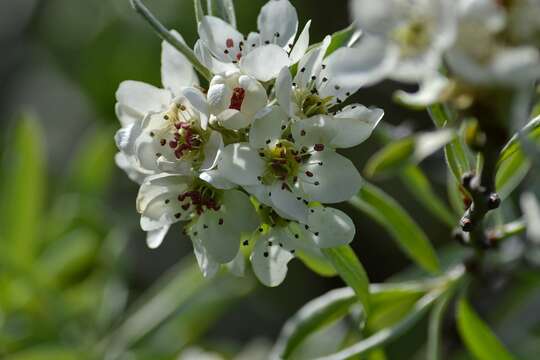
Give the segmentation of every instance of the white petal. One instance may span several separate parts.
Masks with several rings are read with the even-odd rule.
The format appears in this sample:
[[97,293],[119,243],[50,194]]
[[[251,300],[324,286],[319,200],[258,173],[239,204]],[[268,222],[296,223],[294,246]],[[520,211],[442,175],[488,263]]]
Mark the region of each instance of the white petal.
[[326,36],[323,40],[321,45],[307,52],[302,58],[298,64],[298,70],[294,80],[297,86],[301,88],[305,88],[311,80],[313,76],[318,77],[320,73],[322,65],[323,60],[331,40],[331,36]]
[[123,127],[133,124],[134,122],[141,121],[144,116],[144,114],[124,104],[116,103],[115,106],[115,113],[120,122]]
[[347,148],[355,146],[363,142],[370,137],[375,128],[384,115],[384,110],[377,108],[373,108],[369,109],[362,105],[356,104],[346,107],[333,118],[337,132],[337,136],[332,139],[331,146],[338,148]]
[[221,174],[219,170],[209,170],[202,172],[199,176],[199,178],[205,181],[214,187],[218,189],[224,189],[226,190],[236,188],[236,184],[233,183],[228,180]]
[[227,263],[233,260],[236,256],[239,250],[241,236],[242,232],[252,232],[258,225],[256,213],[247,196],[243,193],[237,190],[229,190],[224,193],[220,209],[219,211],[208,210],[203,213],[197,221],[198,225],[198,234],[192,234],[201,239],[201,243],[211,257],[219,263]]
[[288,0],[273,0],[267,2],[261,9],[257,22],[259,30],[261,34],[261,39],[262,43],[268,42],[277,44],[281,47],[285,47],[292,42],[296,34],[298,26],[298,19],[296,9],[292,6]]
[[241,107],[241,112],[247,116],[251,122],[256,113],[267,105],[268,99],[265,88],[262,85],[262,84],[253,78],[245,75],[241,75],[238,79],[239,86],[245,90],[245,95]]
[[[161,68],[161,74],[163,86],[177,96],[183,87],[197,85],[199,84],[197,76],[191,64],[184,55],[166,41],[162,41]],[[184,40],[180,34],[173,29],[170,33],[180,41],[180,42],[185,44]]]
[[225,147],[220,161],[218,164],[219,171],[230,181],[239,185],[255,185],[259,183],[258,177],[262,176],[265,167],[265,163],[260,157],[258,151],[252,148],[246,143],[238,143],[234,144],[231,144]]
[[[240,42],[243,41],[243,35],[228,23],[219,18],[211,16],[205,16],[199,24],[198,29],[199,36],[204,44],[212,53],[217,59],[223,62],[231,62],[236,59],[236,55],[241,52],[239,48]],[[224,53],[226,49],[228,53]]]
[[208,141],[204,145],[204,158],[203,162],[200,167],[200,171],[205,171],[213,169],[217,164],[220,154],[224,147],[223,139],[220,133],[216,131],[211,131],[210,137]]
[[311,20],[309,20],[302,31],[295,44],[291,51],[289,56],[292,64],[296,63],[303,57],[307,50],[309,46],[309,42],[310,38],[309,35],[309,31],[311,23]]
[[396,91],[395,95],[394,95],[397,100],[405,105],[417,108],[423,108],[433,104],[439,101],[442,95],[449,85],[449,80],[445,77],[439,74],[435,74],[434,76],[430,76],[424,79],[420,85],[419,89],[416,93],[411,93],[401,90]]
[[245,190],[250,194],[256,197],[259,202],[267,206],[272,207],[273,205],[268,194],[269,194],[269,186],[264,185],[260,184],[256,184],[258,185],[243,186],[244,190]]
[[273,205],[273,207],[280,211],[286,218],[302,222],[306,222],[308,214],[308,208],[304,201],[303,196],[295,189],[288,189],[283,187],[281,182],[277,181],[269,187],[269,198]]
[[221,112],[229,108],[231,96],[232,96],[232,89],[225,84],[227,78],[217,75],[213,77],[210,83],[207,95],[207,101],[211,111],[214,115],[218,115]]
[[276,80],[275,85],[275,89],[277,101],[283,110],[287,115],[291,116],[293,112],[292,93],[292,76],[288,67],[284,67],[280,72]]
[[289,237],[285,230],[281,228],[272,228],[267,236],[260,237],[254,247],[251,257],[252,268],[256,276],[264,285],[273,287],[282,283],[286,276],[288,262],[294,258],[293,254],[290,252],[289,241]]
[[193,245],[195,255],[200,269],[204,277],[208,278],[215,275],[219,269],[220,264],[210,257],[206,250],[202,244],[200,239],[194,236],[193,237],[193,232],[198,230],[197,224],[195,224],[190,235]]
[[147,240],[146,238],[147,245],[150,249],[154,249],[160,246],[164,239],[170,227],[170,224],[156,230],[148,231],[147,234]]
[[370,85],[380,81],[386,77],[395,66],[398,59],[398,50],[393,46],[374,37],[364,36],[358,47],[352,48],[340,48],[334,52],[325,59],[326,68],[321,72],[319,81],[323,78],[328,78],[326,82],[319,83],[318,92],[322,97],[331,96],[344,100],[355,92],[361,87]]
[[145,114],[151,111],[162,111],[168,106],[171,100],[171,93],[167,90],[159,89],[151,85],[141,82],[128,80],[121,83],[116,93],[116,99],[120,104],[125,105],[134,110],[140,113]]
[[227,109],[219,114],[218,118],[222,126],[228,129],[235,130],[239,130],[245,128],[250,125],[252,119],[245,114],[240,111],[233,109]]
[[265,148],[268,143],[281,138],[282,126],[287,120],[287,115],[283,112],[279,106],[266,107],[258,113],[250,129],[249,135],[249,139],[251,147],[256,149]]
[[320,206],[320,207],[311,208],[307,221],[308,229],[311,235],[310,237],[318,247],[325,248],[334,247],[350,243],[354,239],[355,231],[355,227],[353,222],[348,215],[341,211],[333,208]]
[[203,130],[206,130],[208,123],[210,112],[209,106],[207,100],[206,102],[206,97],[199,89],[191,87],[187,87],[182,89],[181,94],[183,96],[188,100],[192,107],[196,109],[199,113],[200,121],[201,126]]
[[365,31],[384,35],[393,30],[399,20],[403,18],[403,14],[400,14],[400,3],[407,4],[403,2],[391,0],[379,0],[375,1],[371,0],[355,0],[350,2],[351,6],[351,11],[355,19],[358,26]]
[[[310,159],[310,163],[303,167],[300,179],[304,192],[309,195],[313,201],[318,201],[322,203],[335,203],[348,200],[357,193],[361,185],[361,178],[353,163],[343,156],[331,150],[325,150],[320,152],[316,152]],[[314,176],[309,176],[305,173],[309,171]]]
[[214,74],[223,74],[230,71],[237,69],[237,67],[235,64],[228,62],[223,62],[218,60],[211,54],[209,50],[200,39],[195,43],[194,50],[195,54],[199,61]]
[[240,69],[245,73],[252,76],[258,80],[265,82],[270,80],[276,78],[282,68],[287,67],[291,65],[288,55],[284,49],[276,45],[271,44],[269,45],[265,45],[254,49],[241,59],[240,64]]
[[230,272],[234,275],[240,277],[244,276],[245,272],[245,264],[246,260],[243,253],[239,251],[236,257],[230,262],[226,264],[227,267]]
[[292,123],[291,128],[292,134],[296,144],[303,146],[312,146],[316,144],[330,144],[338,133],[338,129],[335,125],[335,121],[331,116],[323,115],[317,115],[310,118],[298,120]]
[[125,154],[121,153],[117,153],[115,156],[115,162],[118,167],[124,171],[125,171],[129,178],[136,183],[141,184],[150,173],[143,171],[137,167],[133,166],[133,163],[127,158]]

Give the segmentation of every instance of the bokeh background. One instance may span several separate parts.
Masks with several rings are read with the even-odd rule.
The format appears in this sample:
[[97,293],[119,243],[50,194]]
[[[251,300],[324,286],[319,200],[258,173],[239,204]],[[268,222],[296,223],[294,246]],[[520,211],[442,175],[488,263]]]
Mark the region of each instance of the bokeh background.
[[[277,336],[284,321],[306,302],[330,289],[343,286],[338,278],[324,278],[310,271],[299,261],[291,262],[286,280],[279,288],[265,288],[248,276],[241,280],[223,274],[214,280],[203,280],[196,269],[190,241],[182,235],[180,227],[173,228],[160,249],[147,249],[134,206],[137,188],[113,163],[115,149],[113,136],[118,126],[114,113],[114,92],[121,81],[131,78],[160,86],[160,41],[147,25],[132,11],[127,0],[0,0],[0,153],[2,157],[0,217],[0,359],[83,359],[103,356],[103,348],[110,358],[173,359],[184,347],[194,345],[235,354],[243,350],[245,359],[255,359]],[[353,246],[373,282],[381,282],[408,266],[409,262],[388,235],[375,223],[344,205],[344,209],[354,217],[358,233]],[[395,125],[394,132],[401,135],[432,126],[424,113],[404,110],[390,101],[396,85],[388,82],[359,92],[355,101],[385,108],[385,122]],[[312,18],[311,36],[314,42],[348,25],[347,1],[291,0],[299,12],[300,26]],[[147,4],[166,26],[177,29],[191,46],[197,40],[192,0],[146,0]],[[438,247],[450,243],[450,230],[429,215],[395,179],[380,179],[376,183],[395,197],[417,220]],[[256,16],[264,0],[235,0],[239,29],[245,33],[256,27]],[[444,194],[446,175],[440,153],[427,160],[423,166],[438,192]],[[360,170],[380,145],[375,137],[348,153]],[[419,349],[406,338],[392,358],[410,359]],[[145,308],[145,300],[157,287],[167,295]],[[339,328],[335,334],[319,340],[322,347],[329,347],[339,336]],[[130,323],[124,323],[126,315],[138,311],[143,312]],[[421,330],[408,336],[424,337]]]

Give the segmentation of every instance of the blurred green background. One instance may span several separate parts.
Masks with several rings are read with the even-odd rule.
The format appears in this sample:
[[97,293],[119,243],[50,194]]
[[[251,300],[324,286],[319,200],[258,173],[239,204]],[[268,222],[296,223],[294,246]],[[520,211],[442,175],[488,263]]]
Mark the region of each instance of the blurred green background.
[[[131,9],[127,0],[0,0],[0,13],[0,200],[0,359],[84,359],[88,358],[163,359],[175,358],[185,347],[194,344],[235,354],[243,350],[244,359],[264,358],[264,351],[275,339],[284,321],[306,302],[332,288],[343,286],[339,279],[321,277],[307,270],[299,260],[291,263],[286,281],[277,289],[261,287],[250,275],[240,280],[224,273],[212,280],[203,280],[195,264],[190,241],[182,235],[180,226],[173,228],[163,245],[156,250],[147,249],[135,209],[136,185],[114,166],[115,147],[113,137],[118,125],[114,115],[115,91],[121,80],[132,79],[159,85],[160,61],[160,41],[151,30]],[[408,261],[382,229],[371,221],[344,206],[354,216],[358,234],[353,246],[373,282],[381,282],[407,266]],[[298,10],[301,28],[308,19],[312,20],[312,43],[348,25],[347,1],[291,0]],[[356,100],[366,105],[376,105],[385,109],[387,123],[396,125],[395,131],[401,135],[432,126],[424,114],[403,110],[390,101],[395,84],[384,83],[378,86],[360,91]],[[177,29],[191,46],[197,40],[192,0],[147,0],[147,4],[166,26]],[[396,180],[388,179],[377,182],[410,211],[436,245],[442,245],[450,241],[449,229],[429,215]],[[256,28],[256,16],[264,0],[235,0],[240,31],[246,32]],[[437,154],[422,164],[438,192],[444,192],[446,177],[441,155]],[[379,145],[374,138],[348,153],[360,170]],[[401,359],[412,357],[416,350],[412,345],[399,348]],[[338,328],[335,333],[318,344],[331,348],[332,339],[340,337]]]

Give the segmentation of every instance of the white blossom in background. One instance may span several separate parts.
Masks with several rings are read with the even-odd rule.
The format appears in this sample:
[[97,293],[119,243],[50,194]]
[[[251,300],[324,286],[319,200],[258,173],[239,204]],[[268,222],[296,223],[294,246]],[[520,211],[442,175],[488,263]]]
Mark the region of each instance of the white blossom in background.
[[354,19],[358,27],[366,34],[374,37],[378,41],[383,42],[388,50],[387,55],[395,65],[389,74],[390,78],[400,81],[418,83],[438,72],[444,51],[452,45],[455,37],[456,29],[455,2],[446,0],[352,0],[351,5]]
[[299,61],[309,46],[309,32],[310,22],[307,23],[297,40],[298,21],[297,12],[288,0],[270,0],[262,7],[257,20],[259,32],[251,32],[246,37],[232,26],[219,18],[211,16],[204,16],[198,26],[200,40],[195,47],[195,51],[203,64],[217,74],[239,69],[244,73],[264,82],[274,79],[283,67],[287,67]]
[[485,0],[458,0],[459,32],[456,43],[448,52],[446,58],[452,73],[465,82],[480,86],[497,86],[518,87],[532,82],[540,77],[540,52],[538,47],[540,43],[540,1],[534,0],[519,0],[507,1]]

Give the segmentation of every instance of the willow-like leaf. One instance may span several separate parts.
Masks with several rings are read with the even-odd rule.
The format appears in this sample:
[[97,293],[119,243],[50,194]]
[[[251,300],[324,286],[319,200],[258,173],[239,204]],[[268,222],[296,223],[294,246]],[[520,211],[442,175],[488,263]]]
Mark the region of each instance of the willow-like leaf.
[[362,187],[358,195],[352,198],[349,202],[355,207],[375,220],[389,232],[408,256],[416,262],[421,267],[430,272],[438,272],[440,269],[439,262],[435,251],[424,232],[414,221],[404,209],[391,197],[373,185],[366,182]]

